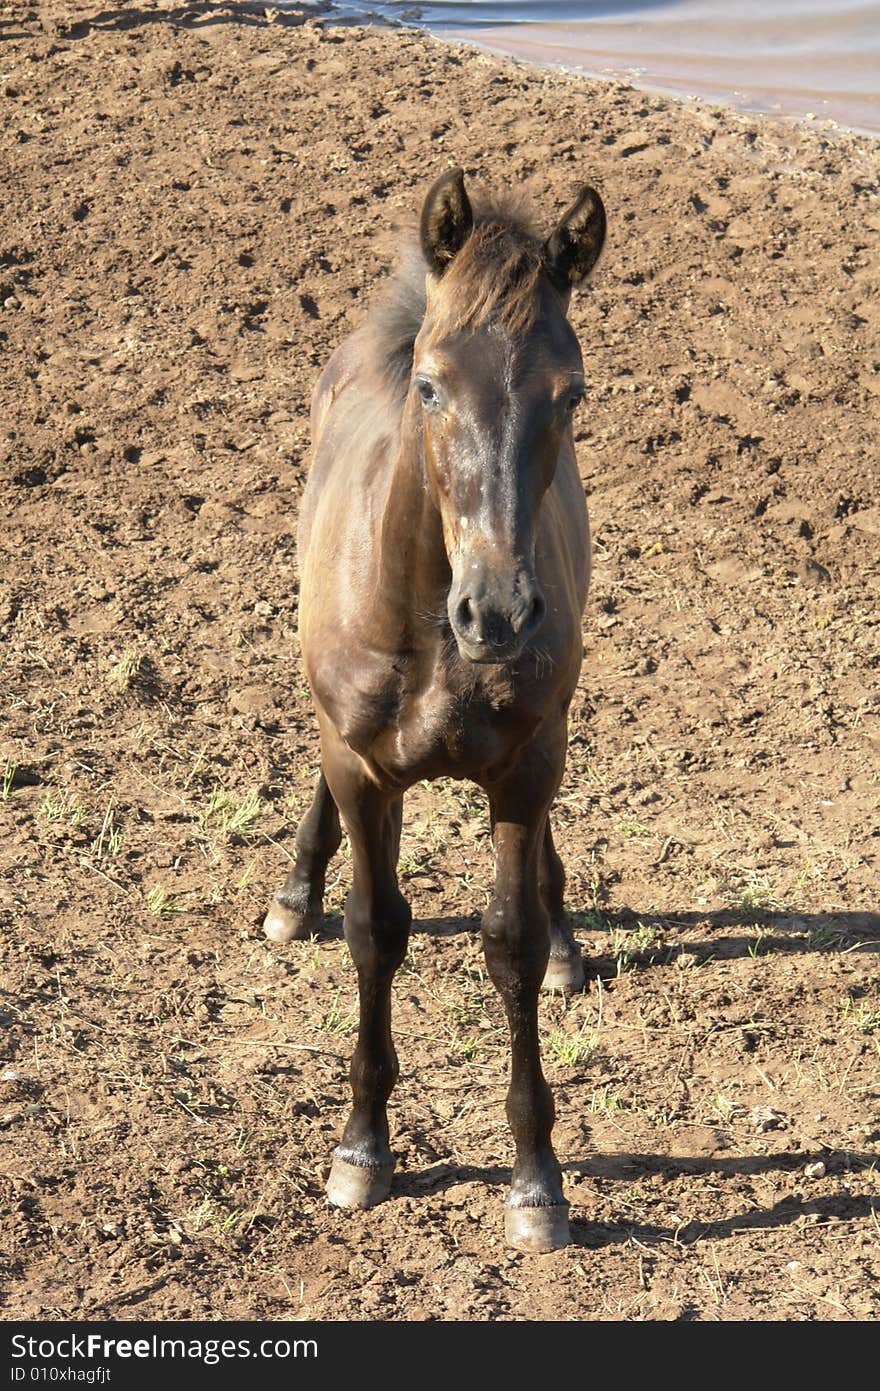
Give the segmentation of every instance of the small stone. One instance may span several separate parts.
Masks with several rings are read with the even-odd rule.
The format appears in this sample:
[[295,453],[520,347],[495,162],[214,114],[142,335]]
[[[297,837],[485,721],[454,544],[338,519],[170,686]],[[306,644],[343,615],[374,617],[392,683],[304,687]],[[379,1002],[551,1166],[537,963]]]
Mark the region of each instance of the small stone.
[[262,686],[254,685],[230,691],[228,701],[231,709],[240,714],[259,716],[269,716],[278,710],[278,703],[272,690]]
[[824,1162],[819,1161],[806,1164],[804,1170],[805,1177],[809,1179],[820,1179],[824,1177],[826,1173],[826,1166]]
[[5,309],[14,310],[20,308],[20,301],[15,295],[11,295],[3,300]]
[[43,1089],[39,1082],[14,1068],[6,1068],[0,1075],[0,1100],[11,1101],[20,1098],[39,1096]]
[[800,562],[798,568],[798,576],[802,584],[815,588],[829,583],[831,578],[828,570],[812,558],[807,557]]
[[407,883],[415,889],[430,892],[439,892],[439,887],[436,881],[428,876],[424,875],[415,875],[407,879]]
[[750,1112],[750,1118],[758,1133],[764,1133],[778,1128],[784,1119],[782,1114],[770,1107],[757,1106]]

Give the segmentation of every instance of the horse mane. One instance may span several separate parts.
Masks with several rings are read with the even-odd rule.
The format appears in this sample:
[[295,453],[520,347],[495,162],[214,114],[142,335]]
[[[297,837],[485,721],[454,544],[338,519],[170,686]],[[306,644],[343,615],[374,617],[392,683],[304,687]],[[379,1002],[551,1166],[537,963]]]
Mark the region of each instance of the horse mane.
[[[525,332],[533,320],[535,312],[535,292],[542,267],[542,244],[535,230],[532,211],[520,194],[499,199],[480,194],[473,201],[474,229],[441,278],[437,310],[445,330],[450,333],[494,323],[514,334]],[[423,322],[426,308],[425,279],[427,272],[416,225],[408,225],[400,230],[396,264],[382,296],[364,326],[373,343],[377,365],[396,396],[405,394],[411,377],[414,343]]]

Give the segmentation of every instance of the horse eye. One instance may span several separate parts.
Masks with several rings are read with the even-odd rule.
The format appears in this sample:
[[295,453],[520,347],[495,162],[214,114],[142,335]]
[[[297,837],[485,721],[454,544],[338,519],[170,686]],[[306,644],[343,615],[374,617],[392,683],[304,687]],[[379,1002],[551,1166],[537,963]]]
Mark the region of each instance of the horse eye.
[[567,406],[569,412],[573,412],[583,401],[585,396],[585,389],[581,387],[572,390],[569,396]]
[[436,405],[438,400],[435,389],[430,380],[425,377],[417,377],[416,384],[422,403],[426,406],[431,406]]

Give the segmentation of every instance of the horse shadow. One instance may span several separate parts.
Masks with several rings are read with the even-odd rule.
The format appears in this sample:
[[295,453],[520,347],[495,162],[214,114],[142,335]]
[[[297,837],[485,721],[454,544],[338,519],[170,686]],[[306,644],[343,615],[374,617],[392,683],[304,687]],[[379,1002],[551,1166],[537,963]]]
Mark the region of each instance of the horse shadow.
[[[588,960],[588,975],[605,978],[619,974],[617,953],[593,954],[590,949],[590,937],[611,935],[624,951],[627,947],[627,935],[647,925],[655,930],[657,944],[642,953],[636,964],[662,966],[674,963],[684,950],[699,964],[713,960],[728,960],[750,956],[755,959],[771,953],[808,954],[837,950],[852,954],[880,954],[880,913],[865,911],[822,911],[807,913],[788,910],[723,909],[705,912],[690,910],[663,913],[645,912],[627,906],[617,909],[589,909],[570,913],[575,934]],[[440,938],[479,934],[480,914],[465,916],[439,916],[412,920],[412,934]],[[342,937],[341,916],[328,921],[327,936]]]
[[[782,1228],[807,1221],[815,1224],[874,1217],[878,1204],[868,1196],[840,1193],[809,1198],[790,1193],[768,1208],[749,1209],[717,1220],[660,1223],[591,1221],[578,1215],[576,1201],[571,1214],[571,1244],[593,1249],[635,1242],[645,1245],[667,1243],[685,1247],[704,1240],[723,1240],[748,1231]],[[621,1153],[562,1164],[563,1171],[581,1176],[618,1179],[631,1184],[638,1174],[662,1173],[667,1178],[705,1174],[725,1178],[744,1177],[773,1172],[792,1174],[803,1168],[804,1154],[751,1155],[732,1157],[678,1157],[654,1154]],[[441,1162],[423,1170],[395,1175],[393,1197],[423,1198],[473,1183],[505,1190],[511,1171],[503,1166],[455,1166]],[[847,1152],[829,1163],[829,1169],[866,1170],[877,1163],[877,1155]]]
[[[570,913],[575,935],[587,960],[587,976],[606,980],[620,974],[618,954],[591,952],[590,937],[612,935],[621,950],[627,950],[627,936],[647,924],[656,931],[657,944],[633,959],[638,968],[671,965],[685,950],[698,964],[747,957],[758,959],[769,954],[807,955],[835,950],[850,954],[880,955],[880,913],[865,911],[822,911],[807,913],[788,910],[723,909],[706,912],[688,910],[665,913],[644,912],[626,906],[618,909],[589,909]],[[480,914],[413,917],[411,935],[436,938],[479,937]],[[321,940],[342,940],[344,936],[342,915],[328,912],[320,936]],[[694,929],[702,929],[706,935],[694,938]]]

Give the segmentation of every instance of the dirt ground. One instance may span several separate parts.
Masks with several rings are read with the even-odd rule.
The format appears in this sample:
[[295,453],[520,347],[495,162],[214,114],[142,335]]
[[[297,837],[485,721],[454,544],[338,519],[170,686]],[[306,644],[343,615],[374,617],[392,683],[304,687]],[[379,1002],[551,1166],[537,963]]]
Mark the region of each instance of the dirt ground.
[[[2,641],[0,1255],[4,1318],[865,1320],[880,1313],[880,925],[876,892],[880,838],[880,592],[877,426],[880,356],[877,147],[861,137],[752,119],[505,62],[408,32],[365,30],[243,6],[110,5],[0,4],[3,215],[0,227],[0,637]],[[477,922],[489,894],[490,860],[483,798],[464,784],[417,788],[408,799],[401,873],[417,922],[394,994],[402,1074],[390,1108],[398,1167],[392,1200],[367,1215],[329,1210],[321,1183],[346,1114],[356,992],[339,920],[348,877],[344,850],[331,877],[329,939],[272,948],[259,922],[286,869],[317,766],[317,737],[296,649],[295,517],[307,464],[307,398],[322,361],[363,311],[393,252],[392,228],[450,162],[495,186],[527,184],[549,226],[583,178],[599,183],[611,218],[608,248],[592,287],[573,304],[590,388],[578,420],[579,454],[597,542],[583,676],[573,709],[568,770],[555,815],[574,923],[591,967],[587,992],[542,1004],[543,1051],[557,1103],[556,1141],[572,1205],[573,1245],[537,1259],[505,1250],[502,1206],[511,1154],[503,1107],[508,1052],[501,1008],[483,972]]]

